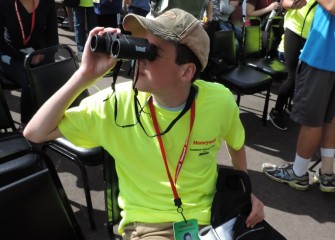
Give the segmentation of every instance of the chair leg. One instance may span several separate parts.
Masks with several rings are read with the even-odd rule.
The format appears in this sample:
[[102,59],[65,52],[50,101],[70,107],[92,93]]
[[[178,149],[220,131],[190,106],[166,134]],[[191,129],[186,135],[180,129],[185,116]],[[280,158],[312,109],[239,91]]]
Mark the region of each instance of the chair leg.
[[262,118],[263,126],[266,126],[267,122],[268,107],[269,103],[270,95],[270,89],[268,89],[266,93],[266,96],[264,105],[263,114]]
[[242,96],[238,93],[237,92],[237,97],[236,102],[239,107],[241,97]]
[[94,218],[92,201],[91,198],[87,172],[85,167],[80,160],[75,157],[70,157],[66,155],[57,149],[52,147],[48,144],[46,144],[42,147],[42,151],[46,151],[48,147],[53,150],[64,156],[65,156],[73,162],[79,167],[81,173],[86,201],[88,214],[90,224],[92,231],[95,231],[96,230],[96,226]]
[[89,184],[87,172],[85,167],[80,161],[76,159],[75,162],[79,167],[81,172],[83,183],[84,191],[87,205],[87,209],[89,218],[90,224],[92,231],[94,231],[96,230],[96,226],[94,218],[92,201],[91,197]]

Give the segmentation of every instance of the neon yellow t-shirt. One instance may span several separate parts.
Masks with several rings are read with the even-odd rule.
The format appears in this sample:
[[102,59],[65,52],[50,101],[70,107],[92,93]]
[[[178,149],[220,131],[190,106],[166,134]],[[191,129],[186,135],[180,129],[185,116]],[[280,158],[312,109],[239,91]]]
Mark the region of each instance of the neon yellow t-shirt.
[[[183,221],[181,214],[177,213],[173,198],[172,190],[167,175],[157,138],[147,136],[138,123],[132,127],[122,128],[116,125],[114,119],[114,99],[109,88],[84,100],[79,107],[69,109],[58,127],[63,135],[76,145],[84,147],[103,146],[115,159],[117,173],[118,171],[120,193],[119,198],[119,205],[123,210],[121,214],[123,218],[120,224],[120,233],[126,224],[133,222],[157,223]],[[216,158],[223,139],[234,149],[238,150],[243,146],[245,137],[244,129],[239,117],[239,110],[230,91],[222,85],[198,80],[194,83],[199,87],[196,99],[195,119],[185,159],[176,184],[178,193],[183,203],[184,214],[187,219],[197,219],[199,224],[208,225],[210,221],[210,210],[214,194],[217,175],[217,163]],[[162,137],[171,175],[174,177],[176,166],[189,131],[190,119],[190,110],[172,127],[172,129]],[[116,92],[118,104],[117,121],[118,125],[124,125],[136,123],[133,94],[131,82],[116,84]],[[147,101],[149,93],[139,92],[138,97],[139,101],[144,108],[140,118],[142,125],[149,135],[154,135],[155,133]],[[177,116],[179,112],[174,112],[154,106],[160,129],[165,130],[172,120]]]
[[[316,0],[307,0],[307,4],[305,6],[300,9],[292,9],[288,10],[285,14],[284,25],[285,29],[286,27],[298,35],[303,37],[305,40],[307,37],[313,20],[316,7],[314,6],[310,11],[309,10],[310,9],[315,1]],[[306,15],[308,11],[309,11],[310,12],[308,14],[306,18]]]

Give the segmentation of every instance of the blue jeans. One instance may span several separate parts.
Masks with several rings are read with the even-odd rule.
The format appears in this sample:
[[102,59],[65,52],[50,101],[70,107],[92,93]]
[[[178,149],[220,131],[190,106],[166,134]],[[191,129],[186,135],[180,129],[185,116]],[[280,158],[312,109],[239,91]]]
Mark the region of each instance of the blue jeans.
[[76,39],[77,48],[78,52],[83,52],[87,36],[89,31],[93,29],[93,28],[97,26],[96,15],[95,15],[93,6],[91,7],[82,7],[78,6],[73,8],[74,23],[75,41]]
[[34,113],[36,109],[36,107],[34,107],[31,90],[25,70],[22,62],[12,58],[9,56],[0,53],[0,63],[3,69],[6,74],[11,80],[19,85],[22,89],[20,101],[21,123],[27,124],[29,120],[30,120]]

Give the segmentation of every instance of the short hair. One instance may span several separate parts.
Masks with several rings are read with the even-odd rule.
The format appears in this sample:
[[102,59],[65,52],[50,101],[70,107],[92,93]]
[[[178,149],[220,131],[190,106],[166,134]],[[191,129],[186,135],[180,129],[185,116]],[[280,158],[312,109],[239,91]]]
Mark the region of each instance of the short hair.
[[194,75],[192,79],[192,82],[196,80],[198,77],[202,68],[201,64],[199,60],[196,56],[186,45],[182,44],[176,44],[176,59],[175,61],[177,65],[180,65],[188,63],[194,63],[196,67],[196,70]]

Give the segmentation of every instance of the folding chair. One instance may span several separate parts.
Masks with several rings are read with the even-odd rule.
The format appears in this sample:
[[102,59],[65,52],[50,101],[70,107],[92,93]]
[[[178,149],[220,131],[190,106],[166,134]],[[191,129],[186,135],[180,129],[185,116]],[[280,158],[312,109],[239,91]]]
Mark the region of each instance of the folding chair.
[[[262,39],[261,22],[259,18],[253,18],[254,26],[244,26],[244,45],[242,53],[242,60],[245,65],[252,67],[271,76],[273,78],[279,81],[283,80],[287,77],[288,71],[285,63],[281,62],[278,58],[273,57],[273,52],[277,50],[278,44],[276,44],[278,40],[274,35],[280,35],[280,33],[275,34],[275,28],[278,32],[280,27],[280,23],[283,19],[283,17],[277,16],[269,20],[269,26],[267,30],[269,32],[265,32],[266,36],[266,45],[265,43],[266,49],[262,50]],[[263,52],[265,52],[265,56],[262,56]],[[258,20],[258,24],[255,24],[257,22]]]
[[0,158],[1,163],[14,161],[25,157],[29,155],[37,155],[45,165],[45,168],[4,186],[0,187],[0,227],[1,239],[5,240],[20,239],[33,239],[37,240],[54,239],[75,240],[85,239],[77,222],[60,180],[50,158],[44,153],[40,151],[31,149],[25,149],[7,155]]
[[[272,82],[272,78],[270,75],[263,73],[240,62],[238,60],[236,52],[235,35],[234,31],[218,31],[214,33],[213,45],[216,51],[222,52],[222,60],[227,64],[227,69],[222,72],[211,80],[224,84],[228,88],[232,90],[237,96],[237,100],[236,101],[239,106],[240,103],[240,99],[242,95],[250,95],[261,92],[266,91],[266,95],[264,105],[262,119],[263,125],[266,125],[267,116],[270,93]],[[243,45],[242,47],[241,51],[243,51]]]
[[122,237],[114,232],[114,226],[118,225],[121,219],[121,210],[118,204],[118,195],[119,193],[118,178],[115,166],[115,159],[107,153],[103,163],[104,176],[105,196],[105,207],[107,211],[107,227],[109,235],[113,240],[122,239]]
[[[44,102],[52,96],[59,88],[63,86],[78,68],[73,52],[69,46],[65,45],[58,45],[33,52],[26,57],[24,64],[33,93],[33,97],[38,108],[42,106]],[[43,147],[43,150],[51,149],[74,162],[79,167],[82,177],[90,224],[92,231],[96,229],[93,213],[93,210],[87,171],[85,166],[94,166],[99,165],[102,163],[104,156],[104,151],[102,147],[97,147],[88,149],[75,146],[66,139],[64,138],[59,138],[52,141],[46,142]],[[42,54],[46,57],[44,63],[35,67],[30,64],[32,58],[38,54]],[[71,106],[75,106],[79,104],[81,100],[90,95],[86,89],[74,102]]]

